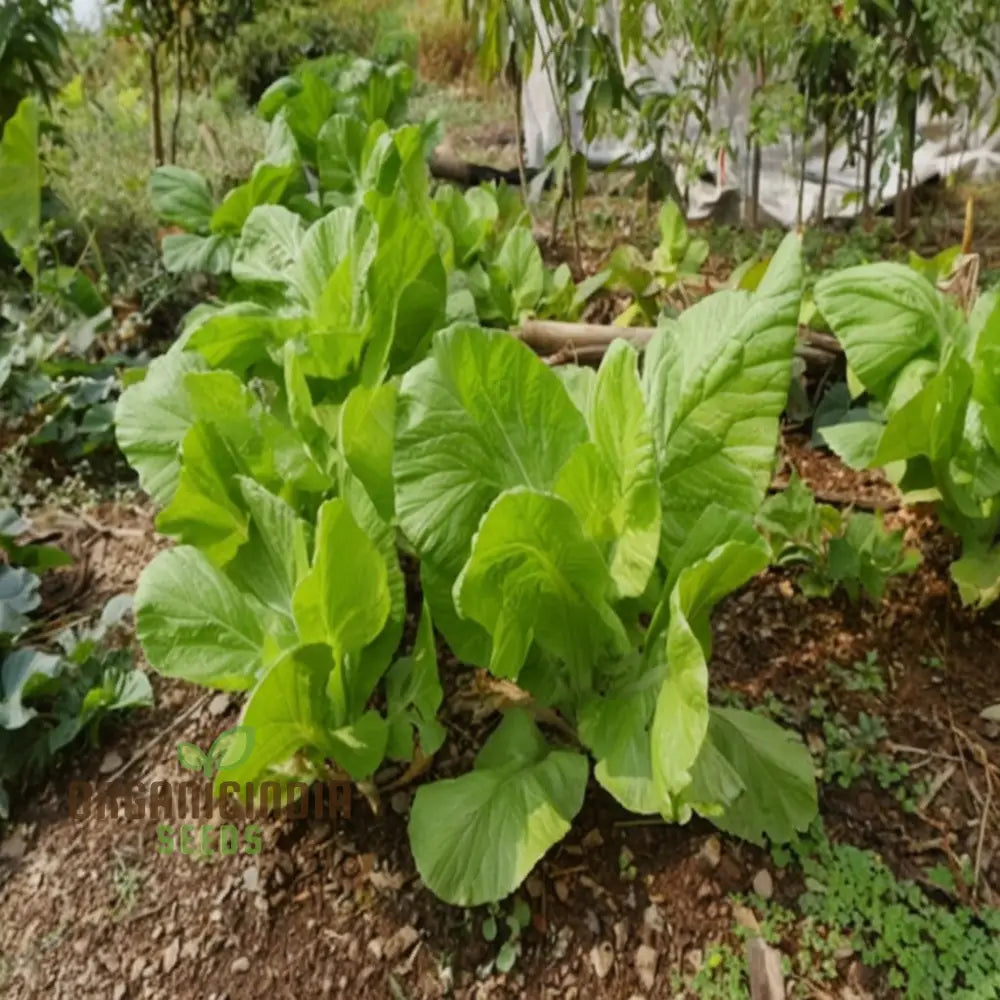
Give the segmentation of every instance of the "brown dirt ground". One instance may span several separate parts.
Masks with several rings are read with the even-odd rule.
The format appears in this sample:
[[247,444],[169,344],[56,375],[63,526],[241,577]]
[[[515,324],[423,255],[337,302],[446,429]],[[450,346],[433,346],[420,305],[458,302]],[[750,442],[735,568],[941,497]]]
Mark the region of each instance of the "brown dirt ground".
[[[524,888],[534,920],[513,973],[480,972],[495,953],[480,934],[482,914],[446,907],[421,887],[404,832],[413,786],[385,795],[377,817],[360,797],[336,827],[318,820],[267,822],[263,853],[206,859],[158,854],[153,820],[69,819],[67,793],[69,778],[90,778],[125,761],[131,779],[177,778],[176,743],[183,738],[204,745],[238,718],[238,699],[155,677],[156,708],[133,714],[102,751],[82,751],[21,809],[0,848],[0,989],[7,998],[91,998],[183,1000],[266,997],[475,998],[669,997],[677,975],[697,968],[710,945],[733,934],[733,893],[747,893],[761,868],[771,870],[778,899],[795,897],[795,876],[774,868],[765,852],[713,833],[701,820],[683,828],[633,819],[594,785],[570,835],[543,860]],[[961,761],[922,813],[905,816],[889,795],[865,782],[823,793],[822,811],[832,835],[879,851],[899,874],[915,878],[938,861],[957,869],[961,855],[980,858],[979,900],[1000,903],[1000,858],[996,816],[987,794],[988,775],[1000,778],[1000,728],[979,718],[979,711],[999,699],[997,610],[975,617],[959,607],[945,575],[952,544],[927,518],[904,511],[888,515],[924,551],[924,564],[915,575],[895,584],[882,606],[801,598],[786,573],[767,572],[725,602],[716,615],[712,683],[755,702],[774,692],[796,712],[829,680],[828,664],[849,665],[874,650],[889,676],[886,695],[848,694],[836,701],[844,712],[862,709],[885,718],[898,754],[931,778],[951,761]],[[138,573],[160,544],[143,509],[106,506],[81,516],[60,514],[41,524],[80,557],[47,594],[54,615],[64,617],[134,586]],[[484,678],[451,664],[445,667],[450,737],[430,773],[441,775],[463,770],[494,718],[483,705]],[[826,493],[886,495],[887,484],[858,477],[789,436],[779,482],[794,464],[809,484]],[[890,996],[846,958],[843,996]],[[658,959],[653,989],[644,989],[633,961],[640,944],[653,948]],[[602,949],[614,955],[611,968],[599,979],[593,956]],[[944,667],[927,666],[928,656],[938,656]]]

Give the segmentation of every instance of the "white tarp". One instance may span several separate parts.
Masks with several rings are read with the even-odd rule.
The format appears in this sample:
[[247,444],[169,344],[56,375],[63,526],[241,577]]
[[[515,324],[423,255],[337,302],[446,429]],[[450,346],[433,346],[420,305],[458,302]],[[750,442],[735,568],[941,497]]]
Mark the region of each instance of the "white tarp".
[[[1000,133],[989,137],[985,126],[970,130],[966,121],[931,119],[926,107],[918,115],[918,136],[914,162],[914,185],[961,171],[971,177],[982,178],[1000,174]],[[715,130],[728,130],[730,145],[740,159],[727,159],[725,184],[699,182],[689,185],[689,214],[692,218],[707,217],[725,192],[746,192],[749,176],[746,140],[753,76],[748,68],[721,94],[710,116]],[[557,104],[541,59],[549,40],[541,39],[535,50],[535,62],[523,90],[525,156],[528,167],[543,167],[546,155],[563,140]],[[759,200],[762,213],[787,227],[797,222],[802,151],[790,134],[779,143],[763,149]],[[863,159],[858,157],[849,165],[846,144],[834,147],[829,160],[825,216],[850,218],[860,212],[863,186]],[[588,143],[583,139],[580,113],[583,97],[574,94],[572,121],[574,149],[583,151],[593,166],[643,161],[653,152],[626,138],[606,137]],[[802,196],[804,220],[811,220],[818,210],[823,164],[821,136],[808,147]],[[651,76],[666,89],[685,63],[683,49],[676,47],[642,65],[629,67],[629,80]],[[899,169],[886,154],[872,165],[872,192],[884,203],[894,199],[899,181]],[[609,0],[604,9],[604,30],[617,39],[616,2]],[[876,127],[882,135],[893,123],[886,115]],[[543,24],[537,1],[533,0],[536,24]],[[707,149],[705,159],[714,165],[714,151]],[[697,124],[692,122],[689,141],[694,141]],[[655,13],[649,12],[651,33],[655,28]]]

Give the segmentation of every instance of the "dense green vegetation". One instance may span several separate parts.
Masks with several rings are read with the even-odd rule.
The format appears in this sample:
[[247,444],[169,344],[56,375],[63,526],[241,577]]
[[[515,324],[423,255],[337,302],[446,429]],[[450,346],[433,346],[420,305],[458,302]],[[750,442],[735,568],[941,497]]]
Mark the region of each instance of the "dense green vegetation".
[[[882,469],[905,504],[927,504],[963,547],[951,570],[961,602],[982,610],[1000,596],[1000,398],[997,385],[1000,297],[988,291],[961,302],[938,286],[962,264],[960,252],[882,262],[879,230],[860,229],[829,254],[825,235],[697,229],[683,218],[683,177],[663,165],[700,170],[714,135],[683,149],[669,139],[707,108],[742,59],[758,66],[752,147],[792,120],[796,138],[848,139],[871,173],[875,145],[888,144],[911,170],[918,98],[978,108],[969,75],[990,63],[995,14],[984,5],[795,3],[664,9],[660,33],[642,31],[639,4],[624,3],[620,50],[598,25],[593,4],[543,3],[554,30],[547,51],[568,127],[545,172],[530,187],[436,183],[427,165],[443,127],[413,111],[429,58],[411,12],[387,3],[260,5],[209,1],[177,6],[126,1],[115,10],[114,31],[84,37],[62,27],[59,5],[0,9],[0,66],[11,63],[0,98],[0,229],[4,267],[0,335],[0,427],[26,461],[1,470],[2,500],[22,509],[37,504],[38,464],[81,470],[111,493],[125,483],[156,508],[156,529],[172,541],[144,567],[135,596],[134,629],[149,667],[163,677],[236,694],[250,749],[214,775],[252,799],[264,780],[280,784],[288,804],[310,781],[350,779],[374,799],[386,762],[416,776],[450,739],[442,647],[505,693],[500,717],[460,770],[418,786],[407,826],[415,865],[427,889],[454,906],[489,905],[493,941],[505,901],[572,827],[592,779],[629,813],[684,824],[699,815],[728,835],[793,856],[807,879],[804,914],[856,937],[867,961],[890,968],[892,985],[928,997],[909,958],[885,949],[879,936],[932,937],[936,910],[867,855],[814,838],[822,786],[868,775],[913,807],[905,773],[879,758],[880,720],[824,715],[824,756],[803,740],[801,720],[716,695],[710,673],[713,609],[767,568],[792,569],[803,598],[880,602],[922,559],[883,515],[819,501],[797,476],[773,489],[783,416],[791,414],[853,469]],[[4,509],[0,534],[0,817],[62,750],[113,711],[151,704],[153,687],[128,650],[124,601],[74,629],[41,629],[38,573],[64,564],[61,552],[24,541],[31,525]],[[569,142],[568,111],[589,72],[584,129],[633,126],[664,155],[635,179],[674,196],[583,268],[587,165]],[[520,83],[538,44],[527,4],[475,2],[460,36],[463,73],[475,38],[483,67]],[[621,334],[591,367],[572,352],[541,358],[521,334],[529,320],[580,321],[600,310]],[[996,971],[951,938],[985,939],[996,923],[961,909],[942,931],[957,951],[926,972],[935,989],[972,989]],[[626,82],[623,60],[683,39],[702,73],[669,96]],[[806,378],[801,335],[819,332],[843,351],[817,381]],[[497,967],[514,965],[530,918],[515,903]],[[576,252],[563,261],[559,209],[568,200]],[[891,134],[876,135],[874,111],[891,101],[899,116]],[[955,46],[972,25],[982,30],[972,66]],[[876,180],[867,175],[861,215],[875,210]],[[851,691],[885,683],[871,668]],[[863,882],[869,892],[855,909],[845,898]],[[910,207],[899,200],[897,233],[909,226]],[[557,238],[546,244],[535,223],[545,217]],[[735,256],[715,271],[720,243]]]

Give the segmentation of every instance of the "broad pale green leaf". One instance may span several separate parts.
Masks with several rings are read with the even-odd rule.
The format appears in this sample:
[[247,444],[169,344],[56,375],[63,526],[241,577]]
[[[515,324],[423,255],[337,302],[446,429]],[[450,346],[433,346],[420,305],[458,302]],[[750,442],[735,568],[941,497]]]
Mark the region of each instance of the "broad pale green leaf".
[[608,546],[610,571],[619,596],[636,597],[644,591],[657,557],[660,535],[660,502],[654,446],[637,369],[636,351],[622,339],[612,343],[601,365],[587,416],[593,444],[582,445],[562,472],[556,491],[571,503],[592,539]]
[[320,508],[317,520],[315,547],[311,569],[297,586],[293,599],[295,620],[304,643],[326,643],[334,649],[338,665],[342,665],[346,653],[359,651],[378,636],[386,622],[390,609],[390,593],[385,562],[372,541],[358,525],[343,499],[327,500]]
[[372,386],[383,380],[385,371],[405,371],[425,354],[432,335],[444,326],[447,301],[447,279],[431,224],[403,206],[395,203],[379,220],[379,245],[368,275],[368,285],[371,292],[373,337],[365,361],[364,380]]
[[875,464],[875,458],[885,425],[878,421],[864,420],[846,422],[824,427],[818,433],[822,439],[846,465],[853,469],[866,469]]
[[[669,597],[669,621],[666,634],[666,656],[667,674],[658,694],[651,734],[652,759],[654,780],[661,797],[665,815],[672,816],[672,802],[691,782],[691,770],[701,750],[709,725],[708,690],[708,663],[711,641],[709,618],[712,608],[724,596],[736,589],[769,564],[769,551],[760,539],[753,545],[738,541],[724,543],[680,573]],[[674,804],[673,818],[684,818],[677,810]]]
[[630,646],[624,628],[608,601],[612,583],[598,547],[586,537],[572,508],[559,497],[520,488],[502,494],[488,511],[473,542],[471,554],[454,586],[455,603],[460,613],[481,623],[492,635],[491,671],[499,677],[516,678],[533,643],[565,665],[578,689],[589,687],[591,665],[603,658],[619,658]]
[[210,189],[205,179],[195,171],[171,164],[156,168],[150,176],[149,189],[153,210],[160,221],[167,224],[179,226],[190,233],[204,235],[208,233],[214,206]]
[[135,597],[135,613],[137,633],[150,664],[161,673],[203,685],[228,690],[251,688],[260,671],[268,620],[262,608],[241,592],[198,549],[182,546],[160,552],[141,574]]
[[349,194],[359,189],[362,185],[368,130],[366,123],[351,115],[338,114],[330,117],[318,132],[317,145],[320,187],[324,191],[340,192]]
[[550,847],[564,837],[582,804],[587,782],[588,762],[581,754],[549,748],[529,716],[517,709],[508,712],[479,754],[473,771],[460,777],[421,786],[417,791],[408,827],[416,866],[425,884],[439,897],[454,905],[471,906],[498,901],[516,889]]
[[353,257],[359,261],[353,271],[362,287],[366,279],[367,269],[376,249],[378,233],[370,213],[361,208],[341,207],[329,213],[312,225],[305,234],[298,258],[290,274],[290,280],[307,306],[313,307],[318,303],[331,276],[347,257]]
[[951,565],[950,570],[952,578],[957,585],[962,602],[982,609],[994,602],[1000,595],[1000,545],[992,548],[974,548],[969,551],[963,551],[962,557]]
[[[743,787],[742,793],[718,815],[709,818],[724,831],[762,846],[766,839],[776,843],[785,843],[807,829],[817,814],[818,804],[812,758],[799,736],[757,713],[732,709],[712,708],[707,743],[738,777]],[[696,769],[714,766],[710,754],[696,764]],[[711,775],[702,774],[699,784],[704,787],[714,780]]]
[[790,382],[800,296],[801,270],[799,239],[789,234],[776,253],[756,293],[725,290],[701,300],[674,320],[665,320],[647,350],[644,372],[645,389],[659,455],[662,512],[661,560],[669,565],[677,548],[708,505],[715,502],[753,515],[763,498],[771,478],[780,415],[785,406]]
[[198,352],[212,368],[225,368],[242,375],[253,365],[268,361],[272,351],[280,351],[283,344],[303,334],[307,327],[306,318],[277,316],[271,310],[257,307],[250,311],[246,304],[240,303],[241,308],[228,307],[226,311],[208,318],[195,329],[185,341],[185,349]]
[[882,465],[923,455],[933,462],[948,461],[959,448],[964,428],[966,409],[971,394],[973,377],[969,364],[958,353],[952,353],[947,363],[890,418],[883,431],[874,460],[875,464]]
[[187,431],[182,448],[182,465],[175,492],[156,518],[157,529],[185,544],[195,546],[217,566],[225,566],[247,540],[247,516],[242,504],[235,478],[242,469],[228,445],[213,426],[203,421],[198,421]]
[[288,618],[292,618],[292,596],[299,581],[309,569],[308,527],[285,502],[265,489],[252,479],[239,477],[239,488],[250,517],[247,540],[227,566],[227,576],[242,589],[249,591],[263,604]]
[[186,434],[194,421],[184,379],[189,372],[205,371],[206,365],[198,355],[177,351],[170,351],[152,362],[143,381],[128,387],[122,394],[115,409],[116,441],[131,466],[138,474],[141,487],[158,505],[168,503],[177,487],[180,468],[180,450]]
[[[20,255],[30,250],[40,234],[43,172],[38,145],[40,110],[38,100],[28,97],[21,101],[15,114],[5,123],[0,150],[0,233],[10,246]],[[29,271],[34,271],[34,265],[26,262]]]
[[233,236],[216,234],[204,236],[196,234],[181,234],[173,233],[164,237],[162,244],[163,265],[170,273],[199,272],[218,275],[229,274],[237,242]]
[[455,576],[468,556],[473,536],[483,515],[501,492],[520,485],[544,492],[552,487],[570,454],[587,436],[586,423],[555,374],[526,346],[505,333],[492,333],[472,327],[455,327],[436,335],[432,356],[404,375],[398,407],[396,445],[393,461],[398,516],[403,529],[419,553]]
[[657,697],[656,673],[650,672],[638,682],[604,696],[594,696],[586,701],[581,708],[578,720],[580,738],[592,752],[596,761],[594,772],[598,782],[628,810],[641,815],[652,815],[661,812],[662,802],[653,779],[650,736],[650,729]]
[[383,519],[390,521],[394,513],[394,493],[392,475],[392,462],[395,426],[397,390],[393,383],[386,382],[374,388],[359,385],[352,390],[345,401],[340,414],[340,446],[345,459],[353,472],[363,484]]
[[287,653],[263,676],[251,693],[240,724],[253,732],[252,750],[243,761],[219,774],[216,781],[257,782],[268,779],[270,772],[286,764],[301,750],[313,764],[312,770],[300,775],[305,779],[318,776],[325,758],[331,758],[357,780],[366,777],[375,770],[384,755],[386,732],[384,721],[375,713],[366,713],[351,724],[338,727],[333,724],[326,691],[333,664],[329,648],[324,646],[307,646]]
[[513,306],[513,318],[534,311],[545,289],[545,269],[540,250],[529,226],[516,226],[508,233],[497,255],[493,270],[506,282]]
[[232,263],[232,274],[238,281],[247,282],[286,283],[299,254],[306,230],[302,218],[280,205],[265,205],[254,208],[249,215],[240,235]]
[[898,372],[908,363],[922,356],[936,358],[944,344],[953,338],[961,322],[960,315],[927,280],[906,266],[890,261],[841,270],[822,278],[816,285],[815,298],[820,310],[844,348],[850,368],[868,390],[883,401],[888,399]]

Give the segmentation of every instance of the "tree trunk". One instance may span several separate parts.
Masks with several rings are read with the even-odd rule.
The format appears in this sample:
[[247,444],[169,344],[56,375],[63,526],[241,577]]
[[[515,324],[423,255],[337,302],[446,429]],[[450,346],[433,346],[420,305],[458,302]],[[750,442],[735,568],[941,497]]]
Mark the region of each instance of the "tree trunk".
[[874,104],[867,111],[867,130],[864,157],[864,174],[862,200],[863,204],[863,214],[866,219],[870,218],[873,212],[872,197],[872,176],[874,160],[875,131],[876,127],[876,108]]
[[809,121],[812,108],[811,91],[811,79],[807,86],[805,103],[804,124],[801,140],[802,144],[800,157],[797,205],[796,217],[798,231],[802,230],[804,219],[804,194],[809,143]]
[[832,149],[830,124],[828,118],[824,123],[823,160],[820,191],[819,196],[816,221],[818,225],[822,225],[825,219],[826,211],[826,199],[828,183],[829,163]]
[[165,160],[163,136],[161,102],[161,92],[157,48],[153,44],[148,53],[148,59],[151,93],[151,130],[152,152],[155,166],[161,166]]
[[177,42],[175,83],[176,103],[171,127],[170,146],[170,162],[176,162],[178,139],[183,100],[183,63],[184,59],[183,28],[178,26]]

